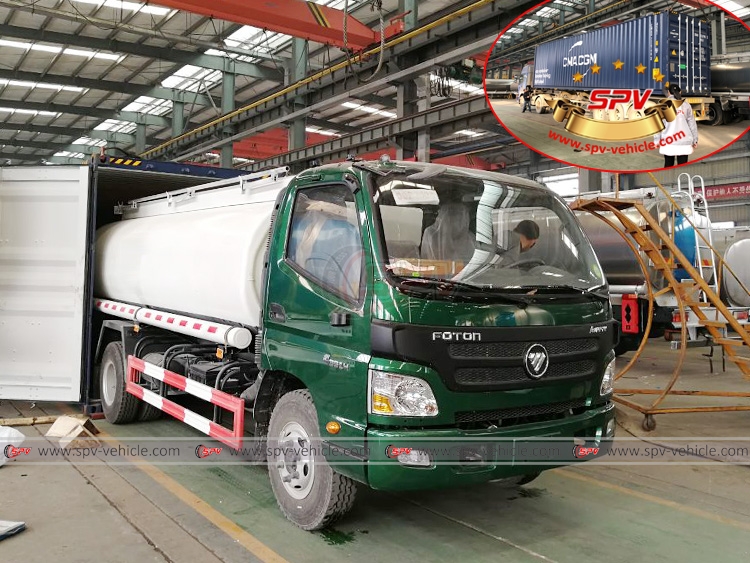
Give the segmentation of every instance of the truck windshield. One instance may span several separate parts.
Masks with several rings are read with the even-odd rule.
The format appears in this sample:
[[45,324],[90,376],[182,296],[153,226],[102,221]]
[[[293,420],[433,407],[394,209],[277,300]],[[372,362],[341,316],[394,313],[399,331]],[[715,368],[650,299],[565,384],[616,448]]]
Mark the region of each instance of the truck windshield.
[[565,203],[550,191],[530,181],[513,179],[505,175],[433,165],[401,163],[386,175],[373,175],[373,201],[379,212],[385,247],[385,266],[392,281],[403,286],[450,287],[452,295],[464,293],[503,294],[584,293],[606,287],[599,263],[588,241]]

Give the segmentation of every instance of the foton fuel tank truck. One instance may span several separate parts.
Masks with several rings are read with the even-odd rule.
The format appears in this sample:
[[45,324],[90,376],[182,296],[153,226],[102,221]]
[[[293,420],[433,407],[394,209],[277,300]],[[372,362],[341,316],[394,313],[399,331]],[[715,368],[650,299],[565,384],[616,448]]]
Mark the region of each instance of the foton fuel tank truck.
[[[603,452],[614,431],[613,385],[615,330],[602,268],[573,214],[558,196],[537,183],[501,174],[422,163],[383,160],[375,162],[355,161],[312,168],[292,177],[274,172],[267,178],[239,178],[137,199],[122,207],[122,219],[101,227],[97,233],[93,301],[102,328],[91,336],[98,368],[102,409],[110,423],[152,419],[163,411],[228,444],[266,437],[269,479],[281,510],[294,523],[307,530],[322,528],[350,509],[358,482],[380,490],[429,489],[500,480],[521,484],[535,478],[541,470],[576,461],[575,448],[594,446]],[[521,440],[555,439],[565,454],[541,459],[517,447]],[[206,400],[206,411],[189,410],[183,398],[188,394]]]

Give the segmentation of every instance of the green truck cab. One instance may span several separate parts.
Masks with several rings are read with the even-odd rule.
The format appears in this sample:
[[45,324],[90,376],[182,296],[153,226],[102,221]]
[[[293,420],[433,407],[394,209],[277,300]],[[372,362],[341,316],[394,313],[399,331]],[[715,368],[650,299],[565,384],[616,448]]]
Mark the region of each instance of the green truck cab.
[[[616,332],[602,271],[589,242],[562,199],[536,182],[495,173],[430,164],[383,160],[376,162],[349,162],[313,168],[297,175],[278,195],[272,221],[263,282],[263,309],[255,347],[261,383],[253,413],[260,433],[267,432],[269,473],[280,507],[289,519],[307,530],[325,526],[352,507],[356,481],[379,490],[407,490],[451,487],[498,480],[520,483],[533,479],[542,470],[576,461],[575,447],[595,444],[600,455],[615,432],[612,393]],[[548,456],[518,446],[547,438],[563,452]]]

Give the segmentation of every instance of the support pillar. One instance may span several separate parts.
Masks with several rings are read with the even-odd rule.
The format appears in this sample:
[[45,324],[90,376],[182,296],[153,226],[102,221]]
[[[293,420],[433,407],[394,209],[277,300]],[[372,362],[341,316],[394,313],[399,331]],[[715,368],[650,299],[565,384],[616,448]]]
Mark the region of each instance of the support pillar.
[[[413,80],[408,80],[397,85],[397,107],[396,111],[399,118],[414,114],[419,110],[416,102],[418,98],[417,82]],[[396,139],[396,158],[400,160],[413,158],[418,150],[418,135],[410,134]],[[399,0],[399,13],[405,13],[404,22],[405,32],[416,28],[418,22],[418,0]],[[399,62],[399,66],[406,67],[419,61],[413,61],[403,58]]]
[[185,128],[184,103],[183,101],[173,101],[172,118],[172,136],[174,137],[179,135],[183,133]]
[[[397,85],[397,104],[396,111],[399,118],[408,116],[417,112],[417,106],[415,102],[417,98],[417,83],[413,80],[408,80]],[[415,134],[409,134],[398,138],[396,145],[396,158],[400,160],[413,158],[417,150],[417,139]]]
[[580,168],[579,171],[579,181],[578,190],[579,194],[582,193],[596,191],[602,191],[602,173],[598,171]]
[[[235,77],[234,73],[224,72],[222,84],[222,114],[227,114],[235,109],[234,95],[235,87]],[[233,168],[233,144],[229,143],[221,147],[221,155],[220,166],[226,168]],[[226,127],[222,132],[223,137],[230,137],[233,132],[232,127]]]
[[[305,39],[299,38],[292,38],[292,57],[289,62],[288,83],[293,83],[305,78],[307,72],[308,56],[308,43]],[[306,145],[306,117],[301,117],[291,122],[288,131],[288,150],[303,149]],[[304,96],[298,96],[292,101],[290,111],[293,112],[304,108],[306,104]]]
[[[417,78],[417,108],[418,112],[427,111],[431,106],[431,82],[429,74]],[[430,162],[430,129],[423,129],[418,132],[417,137],[417,161],[422,162]]]
[[404,22],[405,30],[408,31],[417,27],[418,21],[418,0],[399,0],[399,9],[400,13],[405,13]]
[[141,123],[136,124],[135,139],[135,152],[138,154],[145,152],[146,146],[146,125]]
[[712,19],[710,24],[711,26],[711,43],[712,53],[718,53],[718,30],[717,23],[716,19]]

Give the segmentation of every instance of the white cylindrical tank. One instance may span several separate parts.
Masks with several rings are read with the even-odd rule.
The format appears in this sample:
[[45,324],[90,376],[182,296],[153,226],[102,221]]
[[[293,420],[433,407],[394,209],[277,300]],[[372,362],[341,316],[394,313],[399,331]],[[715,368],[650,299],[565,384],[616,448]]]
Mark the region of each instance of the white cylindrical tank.
[[[750,289],[750,239],[745,239],[734,242],[730,245],[725,252],[724,259],[726,263],[737,276],[744,286]],[[730,305],[741,307],[750,307],[750,297],[737,280],[724,268],[722,275],[722,284]]]
[[259,326],[263,261],[273,207],[278,193],[290,180],[286,178],[265,189],[259,190],[226,193],[226,188],[209,193],[197,193],[187,198],[144,203],[138,210],[127,212],[124,220],[103,227],[97,232],[95,290],[96,297],[133,303],[195,316],[218,319],[255,327]]

